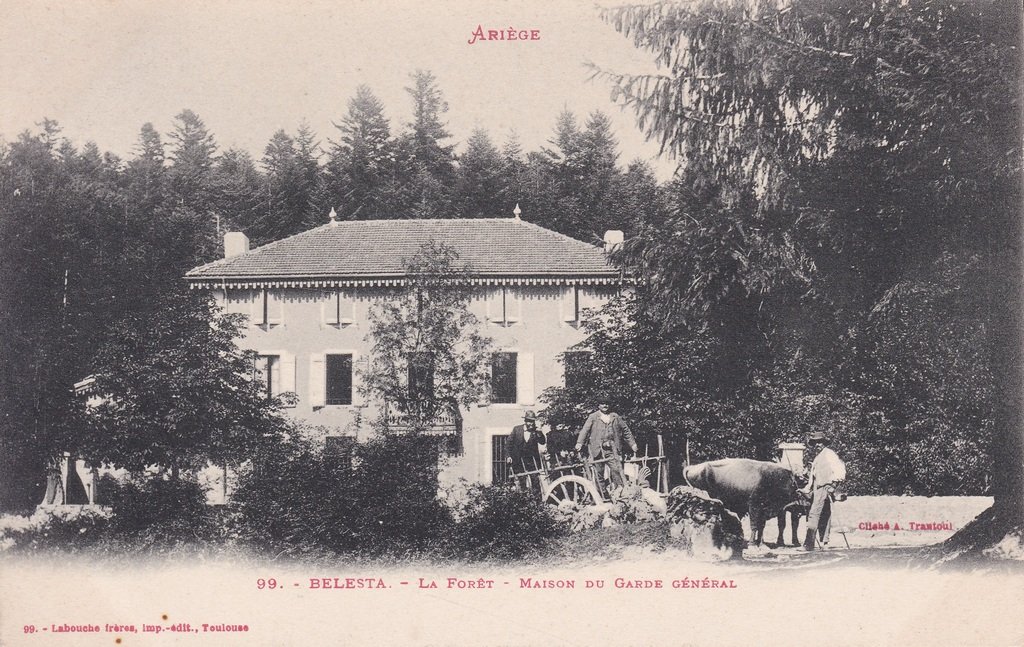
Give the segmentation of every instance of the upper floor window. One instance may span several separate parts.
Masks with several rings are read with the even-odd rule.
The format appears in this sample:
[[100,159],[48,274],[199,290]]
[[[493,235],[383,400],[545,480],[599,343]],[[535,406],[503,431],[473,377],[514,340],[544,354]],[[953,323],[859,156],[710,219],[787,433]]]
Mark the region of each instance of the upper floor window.
[[489,291],[487,299],[487,320],[494,323],[509,325],[521,321],[521,301],[517,292],[506,286],[502,286]]
[[408,397],[413,400],[428,400],[434,398],[434,358],[431,352],[414,352],[407,354],[408,386]]
[[532,353],[516,351],[502,351],[491,354],[491,377],[489,395],[489,404],[510,404],[531,405],[535,403],[534,357]]
[[562,290],[560,305],[562,320],[573,325],[579,325],[584,319],[588,310],[595,310],[601,308],[608,298],[593,288],[585,288],[578,286],[565,286]]
[[343,326],[348,325],[353,323],[355,319],[355,303],[352,295],[341,290],[336,290],[325,293],[322,304],[323,312],[323,322],[328,325]]
[[254,293],[254,298],[251,303],[250,324],[269,327],[281,324],[283,320],[284,305],[279,291],[266,289],[256,289]]
[[325,358],[325,389],[326,393],[325,404],[330,405],[351,405],[353,401],[353,358],[351,354],[328,354]]

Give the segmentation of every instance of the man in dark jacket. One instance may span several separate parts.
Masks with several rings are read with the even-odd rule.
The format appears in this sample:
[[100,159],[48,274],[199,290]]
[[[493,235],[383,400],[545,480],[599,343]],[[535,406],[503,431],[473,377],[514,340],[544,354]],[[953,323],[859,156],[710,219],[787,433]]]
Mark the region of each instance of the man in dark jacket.
[[[524,424],[515,426],[507,440],[507,462],[513,472],[517,474],[534,471],[541,469],[540,445],[544,443],[536,423],[536,414],[532,411],[526,411],[524,415]],[[540,481],[538,475],[519,478],[520,484],[535,490],[539,488]]]
[[[624,442],[635,455],[638,448],[635,440],[625,420],[610,410],[610,399],[604,395],[598,402],[598,409],[588,417],[577,438],[575,449],[578,453],[584,446],[588,447],[590,460],[595,461],[606,459],[613,486],[620,489],[624,486],[624,478],[622,460]],[[602,464],[597,464],[597,475],[603,489],[607,490],[607,485]]]

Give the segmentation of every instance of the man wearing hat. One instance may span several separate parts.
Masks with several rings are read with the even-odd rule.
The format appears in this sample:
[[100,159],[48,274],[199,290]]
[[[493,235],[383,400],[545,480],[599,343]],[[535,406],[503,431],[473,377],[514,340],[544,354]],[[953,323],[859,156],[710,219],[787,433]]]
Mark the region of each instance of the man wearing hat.
[[807,528],[804,549],[810,551],[814,550],[816,534],[820,533],[823,544],[827,544],[831,513],[831,505],[837,485],[846,478],[845,464],[832,449],[827,446],[829,442],[825,432],[816,431],[809,434],[807,442],[809,452],[813,459],[810,470],[808,483],[804,491],[810,495],[811,502],[807,520]]
[[[588,447],[590,460],[594,461],[606,459],[613,486],[621,489],[624,485],[622,457],[624,442],[635,455],[637,451],[637,444],[625,420],[610,410],[610,398],[602,395],[598,400],[598,410],[590,414],[578,435],[575,448],[578,453],[584,446]],[[603,466],[599,465],[597,472],[602,488],[607,489]]]
[[[515,426],[507,440],[507,463],[515,474],[533,471],[541,469],[540,445],[545,442],[537,428],[537,417],[534,411],[528,409],[524,414],[524,424]],[[527,485],[532,489],[538,490],[540,483],[538,475],[520,478],[520,483]]]

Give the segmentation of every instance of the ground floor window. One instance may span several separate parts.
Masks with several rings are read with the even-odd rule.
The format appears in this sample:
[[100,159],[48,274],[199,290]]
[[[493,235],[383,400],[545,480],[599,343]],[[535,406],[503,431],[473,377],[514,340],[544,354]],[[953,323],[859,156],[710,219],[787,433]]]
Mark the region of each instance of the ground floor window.
[[280,394],[280,357],[276,355],[259,355],[256,360],[256,370],[255,379],[259,381],[261,389],[266,397],[274,397]]
[[492,354],[491,360],[491,403],[516,403],[518,394],[517,373],[517,352],[497,352]]
[[509,473],[506,460],[508,456],[506,445],[509,434],[500,434],[491,436],[491,466],[492,476],[491,483],[494,485],[500,485],[507,482]]

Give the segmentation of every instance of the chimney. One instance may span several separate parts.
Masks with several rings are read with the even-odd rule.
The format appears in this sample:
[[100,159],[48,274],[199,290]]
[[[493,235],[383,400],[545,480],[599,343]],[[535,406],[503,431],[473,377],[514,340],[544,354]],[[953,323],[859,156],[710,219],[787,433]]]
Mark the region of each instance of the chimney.
[[624,233],[620,230],[607,230],[605,233],[603,238],[604,242],[604,251],[607,253],[614,251],[622,246],[624,239]]
[[224,238],[224,246],[225,258],[229,258],[249,252],[249,239],[243,232],[226,232]]

